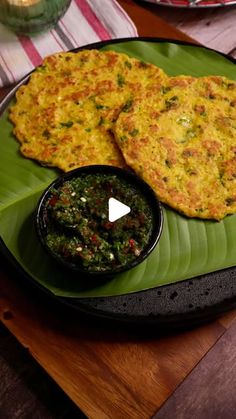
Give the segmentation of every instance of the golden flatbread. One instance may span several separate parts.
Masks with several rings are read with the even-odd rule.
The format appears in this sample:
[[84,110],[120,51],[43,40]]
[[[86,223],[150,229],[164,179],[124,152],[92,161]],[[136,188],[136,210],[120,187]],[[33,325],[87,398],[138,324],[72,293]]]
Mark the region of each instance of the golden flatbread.
[[133,101],[132,107],[126,112],[121,112],[114,128],[115,137],[127,164],[153,188],[161,201],[189,217],[195,217],[220,220],[226,215],[236,213],[236,82],[223,77],[216,76],[197,78],[185,76],[169,78],[167,83],[157,89],[148,90]]
[[45,58],[42,65],[32,74],[28,84],[20,87],[16,94],[16,103],[10,108],[10,119],[15,124],[14,133],[21,145],[20,150],[24,156],[38,160],[42,165],[54,166],[66,171],[82,166],[92,164],[105,164],[123,167],[125,162],[110,130],[122,109],[128,109],[131,104],[134,95],[150,85],[159,85],[166,76],[163,71],[151,64],[147,64],[123,54],[110,51],[84,50],[77,53],[59,53]]

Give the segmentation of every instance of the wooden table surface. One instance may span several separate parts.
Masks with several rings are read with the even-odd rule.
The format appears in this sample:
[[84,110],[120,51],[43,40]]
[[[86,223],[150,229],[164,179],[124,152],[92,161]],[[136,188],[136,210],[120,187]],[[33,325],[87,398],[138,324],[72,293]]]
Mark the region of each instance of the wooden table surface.
[[235,28],[236,10],[236,5],[224,7],[206,8],[178,8],[166,7],[155,4],[147,3],[143,1],[136,2],[147,10],[152,12],[155,15],[162,18],[173,26],[200,43],[216,50],[230,55],[236,58],[236,32]]
[[[225,314],[211,323],[191,330],[162,335],[156,329],[151,332],[118,326],[114,327],[97,320],[87,318],[72,311],[66,310],[34,293],[22,285],[16,275],[2,259],[0,275],[0,319],[8,329],[84,413],[88,418],[169,418],[186,419],[233,418],[236,410],[236,402],[234,398],[236,363],[235,347],[236,341],[236,311]],[[153,36],[187,40],[188,36],[171,27],[158,17],[158,12],[151,7],[129,0],[120,0],[120,4],[124,7],[137,26],[140,36]]]

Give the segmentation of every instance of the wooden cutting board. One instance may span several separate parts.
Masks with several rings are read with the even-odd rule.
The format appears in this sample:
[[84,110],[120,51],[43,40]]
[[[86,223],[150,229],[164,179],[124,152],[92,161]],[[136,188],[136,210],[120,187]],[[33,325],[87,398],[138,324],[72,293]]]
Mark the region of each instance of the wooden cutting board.
[[[2,259],[0,274],[0,319],[18,340],[89,418],[149,418],[154,415],[204,356],[230,328],[236,316],[235,312],[227,314],[209,324],[190,330],[163,335],[156,328],[144,330],[117,324],[105,323],[95,318],[90,318],[61,306],[40,294],[36,294],[30,287],[25,285],[15,272]],[[136,2],[129,0],[120,0],[120,3],[136,24],[140,35],[187,40],[187,36],[174,29],[157,17],[155,13],[142,7]],[[173,408],[169,412],[169,417],[175,417]],[[219,362],[224,363],[223,355],[219,354]]]

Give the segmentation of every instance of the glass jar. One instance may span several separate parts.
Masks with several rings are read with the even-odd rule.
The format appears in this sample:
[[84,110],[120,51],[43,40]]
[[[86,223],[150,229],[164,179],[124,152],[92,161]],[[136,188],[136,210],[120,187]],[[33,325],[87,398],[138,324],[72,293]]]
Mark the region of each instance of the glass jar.
[[66,11],[70,4],[71,0],[0,0],[0,22],[12,29],[15,33],[31,34],[43,31],[53,27]]

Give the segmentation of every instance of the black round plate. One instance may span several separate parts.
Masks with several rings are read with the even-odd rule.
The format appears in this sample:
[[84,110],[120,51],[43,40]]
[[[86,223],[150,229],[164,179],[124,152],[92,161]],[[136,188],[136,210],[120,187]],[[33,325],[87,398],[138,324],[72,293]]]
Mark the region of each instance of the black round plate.
[[[236,307],[236,267],[231,268],[208,274],[173,284],[121,296],[85,298],[72,298],[56,297],[41,286],[23,271],[18,263],[9,252],[4,243],[0,241],[0,246],[7,257],[16,268],[21,273],[32,283],[39,289],[56,298],[56,300],[77,310],[97,316],[108,319],[131,323],[155,324],[161,327],[187,327],[211,320],[224,312]],[[74,50],[77,51],[83,49],[98,49],[108,44],[125,42],[130,41],[167,42],[184,45],[192,45],[199,49],[199,46],[190,43],[168,39],[148,38],[125,38],[91,44]],[[30,74],[22,79],[10,92],[0,104],[0,115],[4,110],[13,97],[17,89],[29,79]],[[214,51],[226,58],[231,62],[236,63],[234,59],[216,51]],[[205,49],[213,51],[212,49],[206,48]]]

